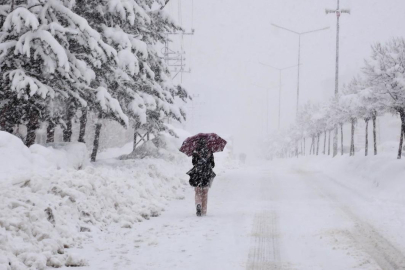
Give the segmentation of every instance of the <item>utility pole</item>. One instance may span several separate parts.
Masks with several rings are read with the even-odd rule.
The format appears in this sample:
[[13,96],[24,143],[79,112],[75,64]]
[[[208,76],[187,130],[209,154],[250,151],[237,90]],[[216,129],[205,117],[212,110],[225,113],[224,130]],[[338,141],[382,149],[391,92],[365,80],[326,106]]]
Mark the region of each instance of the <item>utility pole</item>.
[[[336,41],[336,60],[335,81],[335,97],[338,98],[339,86],[339,43],[340,21],[340,17],[342,13],[345,13],[350,14],[350,9],[340,9],[340,0],[337,0],[337,7],[335,10],[331,9],[326,9],[326,14],[335,13],[337,18],[337,22]],[[333,156],[334,158],[337,154],[338,136],[338,126],[337,124],[334,131],[333,152]]]
[[[185,52],[183,48],[183,41],[184,35],[194,35],[195,30],[193,29],[192,28],[191,32],[179,31],[181,32],[169,32],[165,33],[166,35],[166,40],[165,45],[163,49],[163,58],[167,66],[174,68],[170,71],[174,73],[176,73],[175,74],[172,79],[176,78],[180,73],[182,83],[183,73],[191,73],[191,69],[186,70],[185,68],[186,64]],[[171,42],[169,38],[170,35],[180,35],[181,41],[181,50],[176,52],[170,49],[169,44]]]
[[296,111],[296,115],[298,115],[299,105],[300,84],[300,68],[301,48],[301,36],[304,35],[312,33],[329,29],[329,27],[327,27],[319,29],[311,30],[312,31],[299,32],[280,26],[277,25],[272,23],[272,26],[276,27],[294,34],[298,35],[299,39],[297,40],[299,41],[298,44],[298,69],[297,88],[297,92]]
[[[194,7],[192,2],[192,14],[191,31],[187,32],[183,30],[182,31],[170,32],[165,33],[166,37],[165,45],[163,49],[164,60],[165,60],[167,66],[173,68],[170,70],[172,74],[176,74],[171,78],[173,79],[177,77],[180,73],[180,82],[183,83],[183,73],[191,73],[191,69],[185,70],[186,63],[185,52],[183,47],[184,43],[184,35],[194,35],[195,30],[193,28],[193,11]],[[180,51],[175,52],[169,48],[169,42],[172,42],[169,38],[170,35],[176,35],[180,36]],[[178,23],[183,26],[182,13],[182,0],[177,0],[178,8],[177,12],[178,18]],[[165,0],[165,4],[160,8],[163,9],[167,5],[170,0]]]
[[[282,72],[285,70],[293,68],[298,66],[300,65],[296,65],[283,68],[279,68],[271,65],[265,64],[260,62],[260,64],[277,70],[279,71],[279,96],[278,115],[278,130],[280,130],[281,109],[281,100],[282,82]],[[268,93],[267,94],[267,117],[268,117],[269,110],[268,105],[269,100]],[[267,118],[267,131],[268,133],[268,122],[269,122]]]
[[[193,28],[191,32],[179,31],[181,32],[169,32],[165,33],[166,36],[165,41],[164,48],[162,48],[163,58],[165,62],[167,67],[169,68],[170,74],[176,74],[172,78],[173,81],[179,73],[180,75],[180,83],[183,84],[183,73],[191,73],[191,69],[185,70],[186,62],[185,53],[183,47],[183,35],[193,35],[195,31]],[[169,48],[169,44],[171,41],[169,38],[170,35],[181,35],[181,52],[175,52]],[[170,119],[171,118],[167,117],[167,123],[170,123]]]

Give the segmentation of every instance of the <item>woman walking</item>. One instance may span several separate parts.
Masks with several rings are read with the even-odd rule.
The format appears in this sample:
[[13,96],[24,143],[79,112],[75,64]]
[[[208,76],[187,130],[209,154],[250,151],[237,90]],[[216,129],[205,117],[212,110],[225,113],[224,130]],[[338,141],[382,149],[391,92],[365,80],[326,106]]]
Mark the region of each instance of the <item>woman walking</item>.
[[201,139],[197,142],[197,146],[192,155],[192,163],[194,167],[188,173],[190,176],[190,185],[194,187],[195,191],[195,200],[196,212],[197,216],[205,216],[207,212],[208,192],[212,182],[215,176],[216,176],[212,169],[215,167],[214,157],[212,152],[208,148],[205,139]]
[[182,146],[179,150],[188,156],[192,156],[192,160],[193,168],[187,173],[190,177],[189,184],[195,188],[195,205],[197,212],[197,216],[202,216],[207,214],[208,192],[214,178],[216,176],[212,169],[215,167],[213,153],[223,151],[227,143],[226,141],[214,133],[200,133],[188,138],[183,142]]

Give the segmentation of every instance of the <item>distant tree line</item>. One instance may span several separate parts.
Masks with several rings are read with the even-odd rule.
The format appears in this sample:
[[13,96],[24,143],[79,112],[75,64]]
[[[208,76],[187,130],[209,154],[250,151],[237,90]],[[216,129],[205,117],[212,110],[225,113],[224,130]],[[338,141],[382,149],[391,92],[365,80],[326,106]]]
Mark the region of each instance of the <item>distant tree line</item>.
[[160,0],[82,0],[78,1],[64,0],[33,0],[27,1],[9,0],[0,2],[0,90],[0,129],[12,132],[16,126],[23,125],[27,127],[26,145],[31,146],[35,141],[36,131],[42,123],[47,122],[47,143],[54,142],[55,127],[60,126],[63,130],[63,142],[70,142],[72,138],[72,122],[80,122],[79,142],[84,142],[88,113],[97,116],[92,161],[96,159],[102,123],[101,119],[110,119],[118,122],[127,128],[142,129],[155,133],[167,130],[164,119],[185,120],[186,115],[181,106],[190,98],[186,90],[179,85],[174,85],[167,67],[157,51],[158,45],[167,42],[167,32],[182,31],[162,9],[168,1]]
[[349,156],[355,156],[355,150],[354,136],[357,121],[365,121],[365,156],[368,156],[369,140],[369,126],[372,125],[373,151],[374,156],[378,154],[376,128],[377,118],[385,113],[398,114],[401,120],[401,124],[398,131],[400,138],[397,158],[400,159],[402,155],[403,140],[405,135],[405,38],[394,38],[384,44],[378,43],[372,46],[372,55],[366,60],[361,73],[344,86],[340,94],[325,104],[314,104],[309,102],[300,108],[296,123],[287,130],[272,134],[268,140],[270,156],[276,157],[283,157],[303,155],[307,154],[306,140],[310,140],[309,154],[316,155],[323,154],[331,155],[331,137],[336,125],[340,131],[341,154],[343,155],[343,125],[349,123],[351,127]]

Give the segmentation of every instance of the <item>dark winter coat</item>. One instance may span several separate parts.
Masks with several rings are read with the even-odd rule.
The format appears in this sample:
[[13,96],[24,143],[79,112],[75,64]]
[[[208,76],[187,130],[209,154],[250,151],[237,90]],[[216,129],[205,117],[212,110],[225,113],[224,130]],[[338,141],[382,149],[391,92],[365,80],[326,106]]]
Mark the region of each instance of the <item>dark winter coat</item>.
[[191,186],[196,187],[207,187],[211,185],[212,181],[216,175],[212,170],[215,166],[214,158],[212,153],[204,149],[201,151],[194,151],[192,157],[192,163],[194,167],[187,173],[190,177],[189,182]]

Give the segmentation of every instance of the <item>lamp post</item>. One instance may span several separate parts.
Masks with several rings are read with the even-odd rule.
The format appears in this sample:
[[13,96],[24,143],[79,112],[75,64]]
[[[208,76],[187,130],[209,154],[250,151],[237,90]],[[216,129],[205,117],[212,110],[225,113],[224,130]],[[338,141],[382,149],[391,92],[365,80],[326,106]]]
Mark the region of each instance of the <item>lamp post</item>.
[[256,87],[257,87],[261,88],[266,89],[266,114],[266,120],[265,118],[266,124],[266,133],[268,136],[269,132],[269,90],[276,88],[278,86],[272,87],[265,87],[257,85],[253,85]]
[[[278,130],[280,130],[281,109],[281,99],[282,81],[282,72],[285,70],[293,68],[298,66],[300,65],[296,65],[283,68],[279,68],[271,65],[265,64],[260,62],[261,65],[269,67],[279,71],[279,97],[278,114]],[[267,115],[268,117],[268,113],[267,111]],[[267,101],[268,103],[268,100]]]
[[300,79],[300,67],[301,47],[301,36],[304,35],[312,33],[329,29],[329,27],[327,27],[319,29],[311,30],[312,31],[299,32],[280,26],[272,23],[272,26],[276,27],[294,34],[298,35],[299,39],[297,40],[299,41],[298,46],[298,69],[297,88],[297,97],[296,114],[298,114],[299,104],[299,97]]
[[[335,96],[338,97],[339,77],[339,42],[340,22],[340,17],[342,13],[345,13],[350,14],[350,10],[348,9],[340,9],[340,2],[341,1],[337,0],[337,9],[333,10],[329,9],[326,9],[326,14],[335,13],[337,17],[337,23],[336,44],[336,60],[335,81]],[[338,132],[338,127],[337,124],[334,131],[333,152],[333,157],[337,156]],[[343,151],[342,149],[342,153],[343,155]]]

